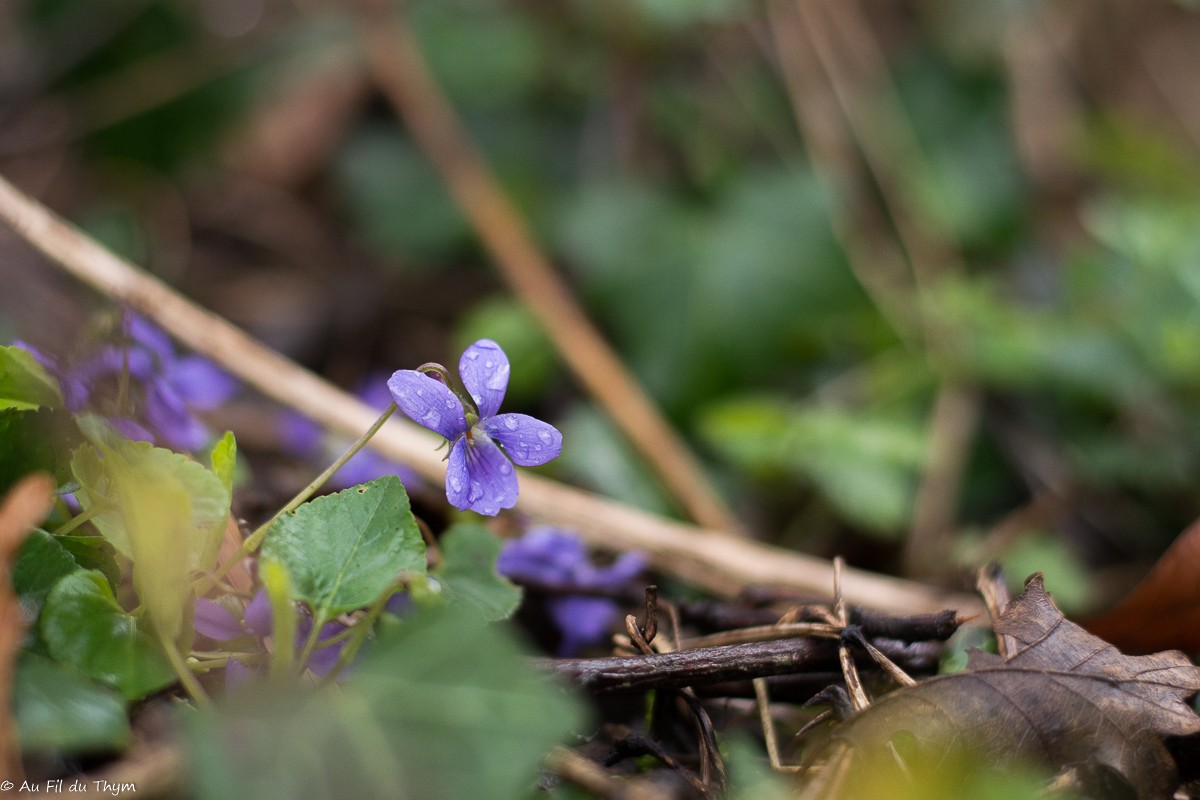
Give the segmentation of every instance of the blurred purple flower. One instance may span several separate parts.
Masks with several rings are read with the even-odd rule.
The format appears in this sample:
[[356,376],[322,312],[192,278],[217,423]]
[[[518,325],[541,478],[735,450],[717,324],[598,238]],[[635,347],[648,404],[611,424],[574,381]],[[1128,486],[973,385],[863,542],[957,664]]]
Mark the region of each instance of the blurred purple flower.
[[[261,641],[271,634],[273,628],[270,605],[265,590],[260,590],[245,605],[241,618],[220,602],[206,598],[197,598],[195,608],[194,627],[197,633],[218,642],[226,642],[245,636],[259,639],[259,649],[266,653]],[[322,648],[319,644],[347,630],[346,626],[335,620],[323,625],[318,636],[318,646],[312,651],[305,667],[320,678],[326,677],[335,667],[346,639]],[[259,665],[236,659],[231,659],[226,670],[226,687],[232,691],[263,676]],[[302,651],[312,630],[313,619],[297,610],[299,617],[293,646],[297,655]]]
[[[518,582],[544,583],[584,589],[611,589],[619,587],[636,577],[645,567],[645,557],[639,552],[623,553],[609,566],[597,567],[591,562],[584,544],[576,535],[548,527],[536,527],[521,537],[506,542],[497,560],[496,567],[498,572]],[[571,656],[579,652],[582,648],[602,642],[611,629],[618,613],[618,604],[610,598],[585,595],[565,594],[551,597],[548,601],[549,614],[562,636],[558,655]]]
[[163,442],[176,449],[197,450],[207,443],[212,434],[192,412],[211,409],[226,401],[238,388],[237,381],[210,361],[197,355],[177,356],[166,333],[137,315],[128,312],[124,320],[129,341],[125,346],[105,345],[79,362],[66,367],[32,347],[21,344],[60,381],[67,411],[82,411],[90,400],[98,382],[127,373],[143,390],[143,422],[123,416],[109,416],[108,421],[122,433],[132,439]]
[[546,463],[561,454],[562,434],[553,426],[524,414],[497,414],[507,388],[510,366],[506,355],[495,341],[482,339],[469,346],[460,358],[459,373],[470,400],[462,398],[443,382],[422,371],[402,370],[395,372],[387,382],[392,397],[401,411],[417,423],[442,435],[451,443],[446,473],[446,492],[448,501],[457,508],[491,516],[514,506],[518,495],[518,483],[512,464],[535,466]]
[[[278,422],[280,436],[285,449],[297,458],[328,463],[340,456],[353,440],[331,433],[308,417],[292,410],[281,414]],[[362,448],[327,482],[330,489],[339,490],[371,481],[386,475],[397,475],[407,488],[420,483],[420,477],[407,466],[392,461],[368,448]],[[382,412],[392,401],[381,373],[371,373],[358,388],[355,395],[366,404]]]

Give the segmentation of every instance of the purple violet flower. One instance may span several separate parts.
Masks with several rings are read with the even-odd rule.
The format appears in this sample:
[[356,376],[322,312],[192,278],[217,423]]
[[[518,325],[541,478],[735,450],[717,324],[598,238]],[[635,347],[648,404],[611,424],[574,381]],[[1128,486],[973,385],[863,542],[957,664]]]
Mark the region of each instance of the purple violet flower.
[[[197,598],[195,608],[194,627],[197,633],[218,642],[230,641],[243,636],[249,636],[260,640],[260,644],[272,631],[271,609],[265,590],[260,590],[246,604],[240,618],[223,604],[209,598]],[[331,645],[314,649],[304,666],[320,678],[325,677],[334,669],[346,640]],[[242,687],[261,676],[261,670],[255,665],[236,658],[230,660],[226,670],[226,687],[230,690]],[[312,630],[312,619],[306,615],[300,615],[293,645],[297,654],[303,649]],[[317,641],[322,643],[346,630],[346,626],[335,620],[323,625]]]
[[[636,577],[645,567],[645,557],[639,552],[622,553],[610,566],[597,567],[590,560],[584,544],[576,535],[548,527],[535,527],[521,537],[506,542],[496,562],[497,572],[518,582],[544,583],[588,589],[598,589],[619,587]],[[611,630],[619,611],[618,603],[606,597],[566,594],[551,597],[548,601],[548,609],[552,620],[560,632],[559,656],[573,656],[585,647],[601,643]]]
[[496,342],[484,338],[469,346],[460,358],[459,373],[469,398],[461,397],[444,383],[425,371],[399,370],[386,383],[400,410],[415,422],[444,436],[450,444],[446,474],[446,493],[448,501],[457,508],[491,516],[514,506],[518,495],[518,483],[512,464],[535,466],[546,463],[561,454],[562,434],[553,426],[524,414],[497,414],[507,388],[510,366],[506,355]]
[[123,416],[109,416],[108,421],[128,438],[153,442],[160,439],[171,447],[182,450],[198,450],[208,442],[211,433],[192,411],[213,409],[229,398],[238,388],[237,381],[210,361],[200,356],[177,356],[167,334],[139,316],[129,313],[125,320],[130,342],[125,346],[105,345],[84,359],[67,367],[27,345],[20,344],[57,378],[63,389],[65,406],[72,413],[83,410],[92,398],[95,387],[102,380],[127,373],[143,390],[143,419],[139,421]]

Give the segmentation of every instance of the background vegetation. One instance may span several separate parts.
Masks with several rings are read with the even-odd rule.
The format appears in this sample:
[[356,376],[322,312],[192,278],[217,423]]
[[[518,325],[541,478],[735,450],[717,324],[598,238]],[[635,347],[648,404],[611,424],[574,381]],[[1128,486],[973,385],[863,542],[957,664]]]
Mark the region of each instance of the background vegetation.
[[[704,463],[726,504],[757,538],[873,569],[959,585],[966,568],[1000,557],[1015,579],[1040,569],[1067,612],[1095,611],[1124,591],[1200,510],[1200,81],[1195,81],[1200,23],[1189,2],[853,2],[413,0],[403,8],[433,74],[517,208],[596,325]],[[359,38],[372,4],[271,0],[28,0],[0,5],[0,172],[110,246],[295,359],[351,389],[376,373],[454,357],[481,335],[501,341],[515,367],[508,404],[558,424],[568,445],[552,475],[653,511],[684,515],[605,414],[573,380],[529,309],[516,300],[437,171],[392,108]],[[0,342],[20,338],[52,352],[69,353],[96,332],[105,304],[48,270],[8,230],[0,231]],[[232,428],[251,467],[234,502],[252,519],[307,481],[277,430],[278,407],[246,393],[209,417],[215,428]]]

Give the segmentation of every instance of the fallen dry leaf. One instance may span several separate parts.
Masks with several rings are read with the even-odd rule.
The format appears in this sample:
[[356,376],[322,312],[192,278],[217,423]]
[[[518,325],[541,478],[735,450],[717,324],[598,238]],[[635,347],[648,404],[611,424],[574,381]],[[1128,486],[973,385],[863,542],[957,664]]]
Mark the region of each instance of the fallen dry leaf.
[[1145,653],[1168,649],[1177,649],[1200,654],[1200,519],[1190,525],[1159,559],[1149,573],[1127,596],[1105,614],[1081,623],[1089,631],[1128,652]]
[[1070,771],[1125,784],[1142,800],[1171,797],[1176,781],[1176,767],[1164,744],[1164,737],[1200,733],[1200,718],[1184,700],[1200,689],[1200,670],[1179,651],[1144,656],[1128,656],[1064,618],[1045,591],[1038,573],[995,623],[995,632],[1015,638],[1017,650],[1009,659],[976,651],[963,673],[935,677],[888,694],[834,730],[841,760],[826,772],[839,775],[840,784],[832,795],[825,786],[823,796],[865,797],[891,785],[890,796],[903,796],[894,790],[930,773],[945,782],[949,766],[971,760],[986,769],[1036,765],[1054,772]]

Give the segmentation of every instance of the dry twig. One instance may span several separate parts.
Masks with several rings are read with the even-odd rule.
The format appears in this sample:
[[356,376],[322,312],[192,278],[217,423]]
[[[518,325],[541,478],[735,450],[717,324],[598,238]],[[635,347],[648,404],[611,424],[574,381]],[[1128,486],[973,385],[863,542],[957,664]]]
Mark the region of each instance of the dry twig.
[[526,308],[540,321],[564,362],[622,431],[693,518],[703,526],[731,533],[741,530],[739,522],[723,503],[695,457],[662,417],[654,404],[587,318],[534,239],[524,221],[498,183],[425,64],[418,45],[403,16],[378,3],[365,2],[362,34],[377,83],[407,124],[415,140],[439,170],[449,190],[472,223],[504,279]]
[[[108,251],[0,177],[0,216],[15,232],[71,274],[113,299],[142,313],[191,349],[205,355],[263,394],[301,412],[333,431],[356,437],[373,424],[378,412],[246,335],[229,322],[198,307],[166,285]],[[590,545],[610,551],[642,550],[657,568],[720,595],[733,596],[751,586],[776,586],[811,592],[826,592],[831,569],[828,561],[659,517],[538,476],[523,474],[520,510],[540,519],[577,530]],[[947,593],[918,583],[847,569],[841,579],[846,598],[859,605],[916,613],[954,608],[964,615],[978,614],[983,608],[972,595]],[[392,419],[369,441],[372,448],[435,481],[444,480],[444,464],[436,450],[440,438],[406,421]]]

